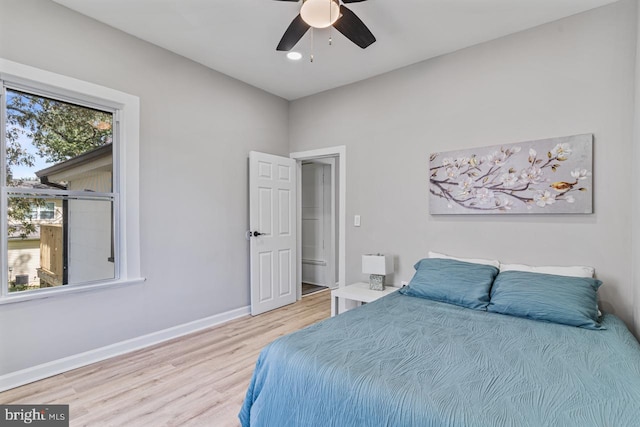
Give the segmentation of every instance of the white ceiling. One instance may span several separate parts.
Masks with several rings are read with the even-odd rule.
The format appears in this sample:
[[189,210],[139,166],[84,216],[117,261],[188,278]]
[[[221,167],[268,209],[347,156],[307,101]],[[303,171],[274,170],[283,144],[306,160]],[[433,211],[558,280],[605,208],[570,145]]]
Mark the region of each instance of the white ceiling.
[[275,48],[286,28],[299,11],[301,3],[266,0],[53,0],[58,3],[126,32],[245,82],[287,99],[291,100],[361,80],[430,58],[552,21],[610,3],[617,0],[371,0],[347,5],[364,21],[378,41],[363,51],[333,29],[333,46],[328,46],[329,29],[314,31],[314,63],[309,62],[311,39],[309,31],[294,49],[306,56],[296,63],[287,59],[284,52],[277,52]]

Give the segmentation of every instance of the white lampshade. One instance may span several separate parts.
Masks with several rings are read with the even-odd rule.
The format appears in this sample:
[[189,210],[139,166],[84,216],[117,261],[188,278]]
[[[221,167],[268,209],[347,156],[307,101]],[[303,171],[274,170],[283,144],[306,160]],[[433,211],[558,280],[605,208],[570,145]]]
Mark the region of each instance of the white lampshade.
[[362,256],[362,272],[365,274],[370,274],[385,275],[393,273],[394,269],[393,262],[393,257],[380,254],[367,254]]
[[339,12],[340,9],[337,0],[306,0],[301,7],[300,14],[303,20],[312,27],[317,28],[325,28],[330,26],[337,21],[340,15]]

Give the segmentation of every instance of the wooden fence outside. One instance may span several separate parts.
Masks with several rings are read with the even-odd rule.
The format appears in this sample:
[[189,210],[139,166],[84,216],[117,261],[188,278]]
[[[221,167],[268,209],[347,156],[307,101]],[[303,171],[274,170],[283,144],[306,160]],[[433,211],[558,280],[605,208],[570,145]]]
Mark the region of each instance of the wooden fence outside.
[[63,229],[62,225],[54,224],[40,224],[40,267],[38,270],[38,277],[47,284],[45,286],[58,286],[63,284]]

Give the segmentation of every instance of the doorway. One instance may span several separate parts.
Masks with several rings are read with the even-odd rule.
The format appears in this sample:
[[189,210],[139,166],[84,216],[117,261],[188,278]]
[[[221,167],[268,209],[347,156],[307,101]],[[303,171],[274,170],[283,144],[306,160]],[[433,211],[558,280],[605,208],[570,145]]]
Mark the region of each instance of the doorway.
[[[297,226],[298,233],[297,280],[297,299],[301,299],[303,292],[303,286],[314,291],[345,286],[345,192],[346,150],[344,146],[301,152],[291,153],[290,157],[296,160],[298,169]],[[326,288],[316,288],[322,285]]]
[[335,186],[335,158],[326,158],[303,161],[301,166],[301,268],[302,296],[336,287],[337,280],[335,267],[337,250],[335,249],[336,235],[336,220],[335,197],[337,193]]

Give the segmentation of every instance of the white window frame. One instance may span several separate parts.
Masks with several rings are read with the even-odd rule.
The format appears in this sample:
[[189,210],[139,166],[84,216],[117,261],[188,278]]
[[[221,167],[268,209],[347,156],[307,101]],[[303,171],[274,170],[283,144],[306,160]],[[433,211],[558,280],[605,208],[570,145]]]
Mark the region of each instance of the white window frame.
[[[93,105],[114,108],[113,192],[118,194],[114,211],[115,249],[119,255],[115,267],[115,279],[95,282],[48,288],[25,292],[8,293],[8,277],[0,278],[0,305],[3,304],[56,296],[78,292],[144,282],[140,270],[139,204],[139,97],[105,87],[0,58],[0,81],[4,82],[0,96],[3,112],[6,104],[4,85],[19,88],[30,88],[40,94],[86,106]],[[5,160],[0,163],[1,192],[0,203],[0,232],[1,236],[0,261],[0,271],[8,271],[7,216],[7,202],[10,191],[5,182]],[[4,157],[6,152],[5,140],[6,118],[4,113],[0,117],[0,150]],[[46,193],[57,193],[54,189]]]

